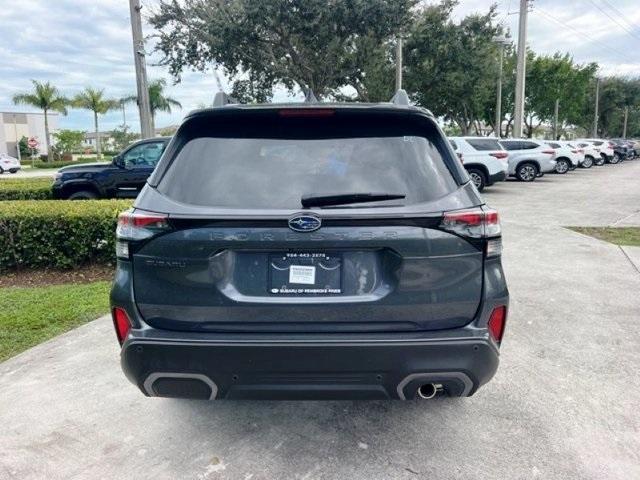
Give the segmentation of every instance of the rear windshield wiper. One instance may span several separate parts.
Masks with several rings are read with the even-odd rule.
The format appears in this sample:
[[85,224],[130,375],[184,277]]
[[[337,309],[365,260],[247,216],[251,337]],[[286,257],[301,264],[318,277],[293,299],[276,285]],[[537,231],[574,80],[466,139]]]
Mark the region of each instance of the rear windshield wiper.
[[302,196],[301,200],[302,206],[306,208],[349,204],[373,202],[398,199],[402,199],[407,196],[403,194],[375,193],[370,192],[368,193],[329,194],[322,195],[318,194],[307,194]]

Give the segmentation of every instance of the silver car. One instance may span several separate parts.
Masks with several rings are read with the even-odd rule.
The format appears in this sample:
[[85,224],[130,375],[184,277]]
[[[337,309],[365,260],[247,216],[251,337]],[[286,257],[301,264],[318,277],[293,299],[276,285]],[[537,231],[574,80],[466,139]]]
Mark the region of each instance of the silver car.
[[503,139],[500,142],[509,153],[509,176],[516,177],[519,181],[531,182],[543,174],[555,171],[556,167],[556,151],[544,143],[540,141],[529,139]]

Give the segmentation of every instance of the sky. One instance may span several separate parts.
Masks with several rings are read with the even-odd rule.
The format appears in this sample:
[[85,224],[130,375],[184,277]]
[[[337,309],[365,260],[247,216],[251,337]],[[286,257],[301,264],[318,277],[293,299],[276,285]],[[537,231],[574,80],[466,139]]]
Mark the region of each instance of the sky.
[[[69,98],[86,86],[103,88],[107,97],[118,98],[136,93],[128,0],[0,0],[0,111],[30,111],[30,107],[14,106],[11,99],[14,94],[29,91],[31,79],[50,81]],[[619,75],[640,76],[640,9],[636,0],[533,0],[528,25],[528,46],[538,53],[568,52],[580,63],[599,62],[602,75]],[[154,66],[160,59],[151,42],[147,45],[148,57],[148,75],[150,79],[165,78],[168,83],[167,94],[181,102],[183,107],[170,114],[158,113],[156,127],[179,123],[185,114],[201,105],[211,103],[218,86],[212,72],[185,72],[180,83],[174,84],[165,67]],[[510,29],[512,37],[517,38],[519,0],[461,0],[454,13],[458,18],[473,12],[486,12],[492,3],[497,3],[500,21]],[[68,116],[60,118],[59,128],[94,130],[91,112],[71,109]],[[101,130],[110,130],[123,123],[122,111],[105,114],[101,119]],[[125,111],[127,123],[139,132],[139,122],[136,105],[129,105]],[[142,0],[144,14],[148,15],[159,0]],[[144,24],[145,36],[154,32]],[[286,100],[287,96],[279,91],[278,100]]]

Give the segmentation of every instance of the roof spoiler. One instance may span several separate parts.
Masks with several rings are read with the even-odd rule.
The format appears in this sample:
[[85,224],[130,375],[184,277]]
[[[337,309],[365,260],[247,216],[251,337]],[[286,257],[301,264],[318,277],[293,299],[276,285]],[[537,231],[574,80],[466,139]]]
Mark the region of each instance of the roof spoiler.
[[407,93],[404,89],[398,89],[390,101],[392,103],[395,105],[401,105],[408,106],[409,104],[409,97]]
[[235,98],[230,96],[222,91],[218,91],[215,96],[213,103],[213,107],[220,107],[231,104],[235,104],[240,103]]

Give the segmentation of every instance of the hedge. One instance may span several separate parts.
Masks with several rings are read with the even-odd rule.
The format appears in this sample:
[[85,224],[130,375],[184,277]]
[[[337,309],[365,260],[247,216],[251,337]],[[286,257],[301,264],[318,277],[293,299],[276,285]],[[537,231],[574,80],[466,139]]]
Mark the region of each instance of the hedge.
[[0,200],[39,200],[50,199],[52,196],[52,186],[53,180],[50,178],[11,178],[9,179],[0,179]]
[[[80,157],[76,160],[64,160],[48,162],[39,160],[32,163],[32,166],[35,168],[46,169],[59,168],[71,165],[75,165],[87,163],[94,163],[99,161],[95,158]],[[108,163],[113,159],[105,156],[101,162]]]
[[0,202],[0,270],[17,269],[22,267],[39,268],[72,268],[89,262],[104,263],[115,263],[115,230],[118,213],[125,210],[131,206],[132,200],[52,201],[27,201]]

